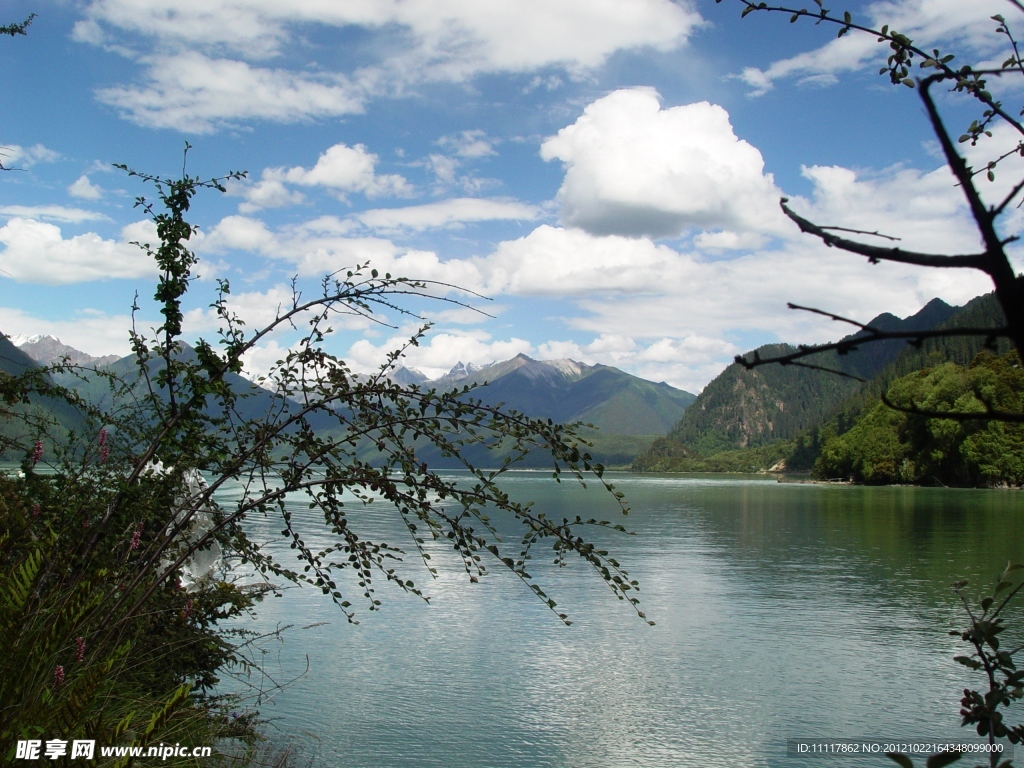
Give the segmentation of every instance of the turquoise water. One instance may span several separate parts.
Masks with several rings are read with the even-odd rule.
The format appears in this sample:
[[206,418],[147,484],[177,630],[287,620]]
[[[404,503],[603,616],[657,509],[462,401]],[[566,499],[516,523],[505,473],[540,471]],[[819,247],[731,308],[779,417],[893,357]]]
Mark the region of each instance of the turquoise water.
[[[475,586],[440,548],[433,551],[442,573],[433,582],[412,559],[403,568],[431,596],[430,605],[380,584],[381,611],[359,608],[355,627],[316,589],[290,589],[258,606],[252,629],[291,627],[256,654],[281,691],[257,675],[249,681],[267,691],[259,705],[274,739],[293,739],[324,766],[758,766],[893,765],[885,757],[801,758],[787,756],[787,738],[845,738],[883,740],[968,739],[973,735],[959,728],[958,699],[964,686],[982,684],[952,660],[960,642],[947,632],[964,624],[949,583],[962,577],[987,586],[1008,559],[1024,560],[1024,503],[1018,493],[1001,491],[784,485],[765,478],[620,475],[614,479],[634,508],[626,523],[636,537],[601,531],[600,538],[641,584],[642,607],[657,626],[645,625],[580,562],[562,570],[538,565],[533,572],[575,622],[567,628],[514,577],[497,571]],[[515,496],[534,499],[557,516],[611,516],[615,507],[598,491],[553,484],[545,474],[516,473],[506,483]],[[402,546],[401,528],[385,509],[370,507],[364,514],[366,533]],[[253,533],[273,539],[280,526],[273,521],[256,521]],[[297,502],[295,512],[316,529],[315,516]]]

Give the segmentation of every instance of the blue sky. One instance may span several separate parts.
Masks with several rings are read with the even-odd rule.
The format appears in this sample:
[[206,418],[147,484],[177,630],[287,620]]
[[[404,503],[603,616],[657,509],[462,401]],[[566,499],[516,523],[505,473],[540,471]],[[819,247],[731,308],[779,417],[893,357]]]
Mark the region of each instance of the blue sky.
[[[246,169],[248,180],[199,197],[192,212],[201,264],[187,317],[188,337],[213,336],[218,325],[208,309],[217,277],[231,281],[235,309],[254,327],[287,299],[290,278],[314,291],[322,274],[369,260],[383,272],[453,283],[491,298],[477,304],[492,317],[439,305],[416,306],[436,325],[405,362],[435,376],[460,361],[481,364],[523,354],[601,363],[697,392],[738,353],[770,341],[825,341],[848,332],[830,321],[786,310],[786,301],[818,306],[865,321],[885,310],[905,317],[936,296],[958,305],[990,288],[980,274],[880,265],[830,250],[800,233],[777,209],[783,193],[814,221],[900,235],[906,247],[940,252],[976,250],[978,243],[965,208],[942,163],[915,93],[877,75],[887,51],[872,38],[763,13],[742,19],[735,0],[298,0],[286,5],[275,0],[0,2],[3,24],[38,14],[28,36],[0,41],[6,96],[1,140],[13,171],[0,176],[0,331],[13,335],[48,333],[92,354],[128,353],[129,309],[138,290],[141,328],[156,326],[152,265],[129,241],[153,237],[133,201],[148,189],[111,167],[116,162],[161,176],[179,172],[185,140],[192,144],[188,171],[205,176]],[[902,30],[923,47],[956,51],[961,62],[1003,59],[991,14],[1014,12],[1003,0],[848,3],[855,19]],[[326,344],[360,370],[372,370],[420,324],[391,314],[392,328],[357,322],[339,328]],[[264,370],[295,340],[284,332],[253,353],[247,364],[252,373]],[[950,96],[941,101],[957,132],[973,118],[970,105]],[[971,155],[976,164],[1013,140],[1000,131]],[[1008,167],[989,191],[993,196],[1015,177]],[[1022,217],[1015,211],[1003,225],[1013,235]]]

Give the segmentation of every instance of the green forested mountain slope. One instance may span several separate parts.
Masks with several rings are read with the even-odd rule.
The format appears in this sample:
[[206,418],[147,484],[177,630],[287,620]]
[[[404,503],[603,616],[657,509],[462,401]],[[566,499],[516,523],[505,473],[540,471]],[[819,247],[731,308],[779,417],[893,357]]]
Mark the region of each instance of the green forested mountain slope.
[[[820,478],[848,478],[865,483],[906,483],[968,486],[1002,484],[1020,486],[1024,481],[1024,424],[985,420],[960,421],[919,416],[890,408],[875,397],[867,402],[846,432],[820,434],[821,446],[813,471]],[[889,401],[902,407],[914,406],[927,411],[986,412],[986,402],[999,411],[1024,414],[1024,376],[1015,350],[1000,356],[983,351],[966,367],[950,361],[897,378],[886,387]]]
[[[69,431],[78,429],[83,421],[81,414],[67,403],[53,398],[32,395],[29,403],[16,403],[0,406],[0,456],[7,460],[21,459],[26,449],[40,438],[48,447],[54,440],[63,441]],[[19,349],[5,336],[0,333],[0,376],[18,376],[26,372],[40,367],[35,361]]]
[[[708,384],[673,429],[636,460],[634,467],[642,470],[667,469],[679,459],[696,454],[708,456],[727,451],[764,446],[780,440],[790,440],[834,414],[848,398],[858,392],[862,385],[854,379],[817,370],[794,366],[768,365],[751,370],[734,363]],[[844,355],[831,351],[814,358],[814,364],[866,379],[877,376],[901,354],[907,345],[898,339],[865,345]],[[936,299],[912,316],[902,320],[890,314],[880,315],[870,322],[871,327],[887,331],[927,330],[949,320],[958,310]],[[794,346],[779,344],[760,347],[756,352],[763,358],[774,357],[796,351]],[[854,339],[863,334],[858,333],[845,338]]]
[[[836,356],[815,361],[850,372],[873,375],[867,382],[847,384],[850,393],[828,412],[790,440],[776,427],[777,440],[748,441],[748,447],[700,453],[694,446],[672,438],[700,423],[696,408],[725,391],[725,412],[737,413],[738,392],[744,394],[742,372],[727,380],[733,387],[731,400],[728,387],[708,388],[667,438],[657,442],[633,464],[640,469],[755,471],[776,467],[811,470],[819,479],[840,478],[869,483],[901,483],[959,485],[1021,485],[1024,481],[1024,424],[980,420],[962,421],[918,416],[891,410],[880,401],[883,392],[891,401],[930,410],[984,411],[983,398],[1000,410],[1024,413],[1024,375],[1015,353],[1007,343],[990,344],[983,336],[933,338],[916,347],[900,342],[884,342],[890,349],[867,360],[842,361]],[[1003,324],[1002,313],[993,295],[976,298],[936,327],[994,328]],[[792,373],[804,377],[801,385],[783,377],[759,382],[761,390],[780,395],[780,412],[793,403],[793,393],[817,392],[820,372],[796,369]],[[932,319],[942,316],[941,307],[928,306]],[[700,445],[715,446],[706,436]],[[745,373],[766,372],[774,365]]]
[[[585,430],[585,435],[595,443],[590,453],[603,464],[616,466],[627,465],[659,435],[663,435],[680,418],[695,396],[662,383],[649,382],[609,366],[584,364],[569,360],[537,361],[522,354],[510,360],[473,370],[460,368],[449,375],[420,386],[452,387],[487,382],[473,390],[471,396],[493,405],[502,403],[506,409],[514,409],[530,416],[562,422],[581,422],[595,426],[597,430]],[[503,456],[469,447],[464,456],[476,463],[492,463]],[[422,454],[425,460],[438,466],[447,466],[451,461],[435,451]],[[539,465],[531,458],[527,458],[522,466]]]
[[[58,372],[54,376],[57,382],[71,389],[96,406],[108,410],[113,404],[110,376],[127,384],[137,397],[145,392],[146,384],[134,356],[128,356],[106,365],[96,367],[107,375],[93,373],[89,365],[79,368],[75,374]],[[224,378],[234,392],[240,396],[236,404],[238,412],[244,419],[258,418],[274,406],[275,400],[273,394],[241,376],[229,372]],[[187,345],[183,345],[179,356],[182,360],[195,363],[198,359],[195,350]],[[155,359],[149,362],[148,369],[151,380],[155,382],[157,373],[163,368],[163,360]]]
[[474,391],[474,396],[492,404],[500,403],[534,417],[550,418],[559,422],[581,421],[593,424],[606,433],[635,436],[665,434],[677,421],[696,396],[663,383],[649,382],[609,366],[584,364],[568,360],[538,361],[520,354],[512,360],[475,370],[471,375],[453,380],[447,377],[429,385],[461,385],[472,382],[488,382]]

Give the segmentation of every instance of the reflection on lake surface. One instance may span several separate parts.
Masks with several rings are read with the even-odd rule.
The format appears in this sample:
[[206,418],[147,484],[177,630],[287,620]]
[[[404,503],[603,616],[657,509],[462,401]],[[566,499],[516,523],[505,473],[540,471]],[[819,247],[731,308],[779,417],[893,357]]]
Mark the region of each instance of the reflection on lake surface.
[[[264,716],[275,719],[268,732],[293,736],[326,766],[841,766],[892,765],[884,756],[830,760],[786,757],[787,738],[968,739],[973,735],[957,727],[961,689],[982,682],[952,660],[960,641],[947,633],[964,625],[949,584],[961,577],[986,588],[1008,560],[1024,560],[1024,502],[1018,492],[777,484],[769,478],[622,475],[613,478],[634,509],[626,522],[636,537],[595,530],[641,586],[642,608],[657,626],[646,626],[580,562],[561,570],[538,563],[533,572],[575,623],[566,628],[515,577],[498,572],[472,586],[458,564],[441,556],[441,576],[432,582],[411,557],[402,570],[431,596],[430,605],[379,584],[382,611],[359,610],[355,627],[316,589],[293,589],[258,606],[258,628],[294,624],[281,643],[267,644],[266,670],[280,681],[310,671],[262,706]],[[555,484],[543,473],[512,473],[505,485],[516,497],[533,499],[553,516],[611,517],[615,506],[598,490]],[[395,518],[382,508],[365,509],[366,533],[411,550]],[[271,539],[281,526],[259,520],[256,533]],[[297,500],[294,513],[309,515],[312,530],[317,518]]]

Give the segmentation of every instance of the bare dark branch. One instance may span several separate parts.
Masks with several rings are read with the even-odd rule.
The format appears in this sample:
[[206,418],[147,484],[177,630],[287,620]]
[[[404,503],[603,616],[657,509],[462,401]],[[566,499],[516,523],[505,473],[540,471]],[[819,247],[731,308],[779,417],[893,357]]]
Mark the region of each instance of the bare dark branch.
[[879,247],[839,237],[830,233],[824,228],[811,222],[792,211],[788,206],[788,198],[781,198],[780,205],[784,213],[799,226],[802,232],[816,236],[828,246],[865,256],[873,263],[888,261],[933,267],[947,267],[985,269],[986,263],[985,254],[949,255],[921,253],[894,248]]
[[870,231],[844,227],[838,226],[821,226],[820,228],[824,230],[849,232],[855,234],[860,234],[882,238],[892,241],[900,241],[902,238],[886,235],[877,231]]
[[827,344],[817,345],[800,345],[795,352],[770,358],[761,358],[755,351],[754,358],[749,360],[744,355],[736,356],[735,361],[748,369],[770,364],[788,365],[803,358],[829,351],[835,351],[842,355],[858,350],[862,345],[884,340],[901,339],[914,346],[918,346],[928,339],[967,336],[974,337],[985,336],[987,345],[992,346],[996,338],[1012,338],[1007,328],[950,328],[924,331],[911,331],[889,332],[872,330],[861,336]]

